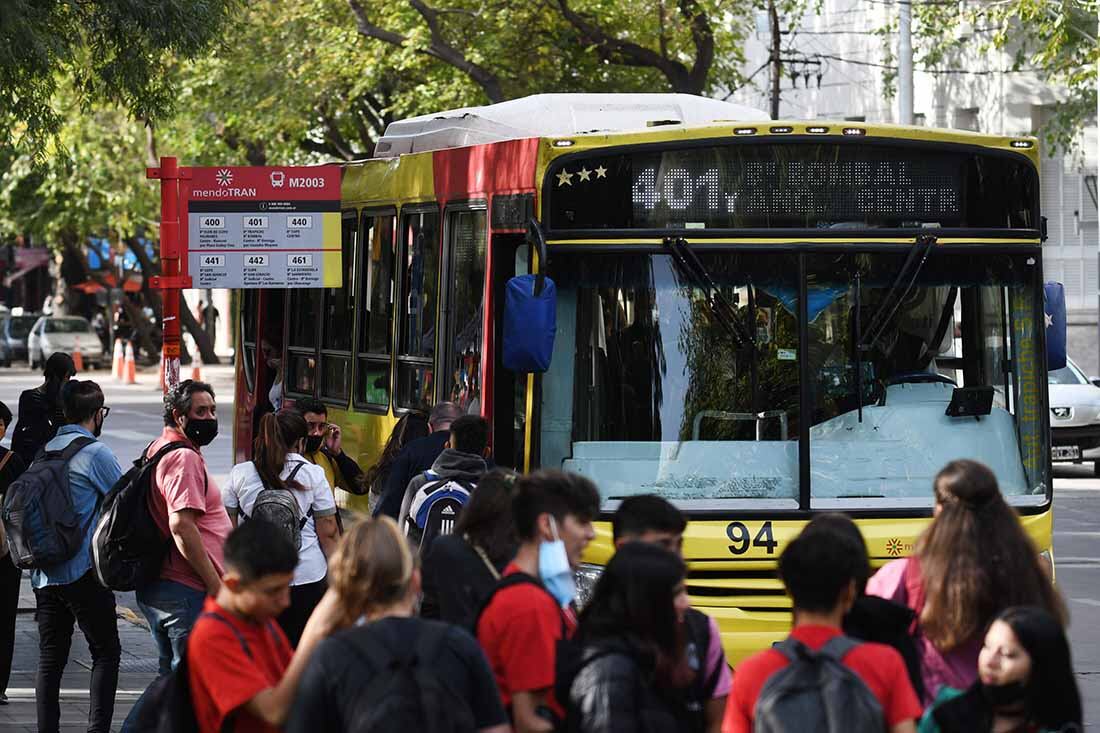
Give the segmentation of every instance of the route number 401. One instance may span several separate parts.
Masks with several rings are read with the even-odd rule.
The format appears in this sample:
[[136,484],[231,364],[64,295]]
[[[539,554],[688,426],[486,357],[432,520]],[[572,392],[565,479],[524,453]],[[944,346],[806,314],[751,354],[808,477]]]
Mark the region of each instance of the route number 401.
[[763,548],[769,555],[774,554],[778,544],[773,535],[772,521],[765,521],[753,537],[748,525],[735,520],[727,526],[726,533],[731,542],[729,549],[735,555],[745,554],[752,547]]

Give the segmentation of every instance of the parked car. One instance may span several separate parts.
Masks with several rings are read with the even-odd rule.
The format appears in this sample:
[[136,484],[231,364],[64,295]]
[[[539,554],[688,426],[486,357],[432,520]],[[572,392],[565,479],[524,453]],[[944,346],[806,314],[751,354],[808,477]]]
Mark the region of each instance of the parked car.
[[[1085,463],[1084,452],[1100,446],[1100,387],[1093,383],[1072,360],[1067,359],[1067,367],[1048,372],[1048,395],[1052,443],[1052,460],[1057,462]],[[1094,473],[1100,477],[1100,461],[1093,461]]]
[[0,322],[0,362],[5,366],[10,366],[13,361],[28,360],[27,339],[32,327],[40,317],[40,314],[32,313],[17,315],[6,315]]
[[28,348],[29,358],[32,368],[44,363],[54,352],[71,353],[79,347],[86,369],[96,369],[104,361],[104,353],[102,345],[97,335],[87,319],[80,317],[43,316],[39,318],[32,328],[28,337]]

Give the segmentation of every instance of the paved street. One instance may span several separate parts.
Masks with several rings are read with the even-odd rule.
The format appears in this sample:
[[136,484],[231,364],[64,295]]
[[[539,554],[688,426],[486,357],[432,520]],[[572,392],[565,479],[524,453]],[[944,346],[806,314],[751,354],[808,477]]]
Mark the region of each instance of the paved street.
[[[1071,638],[1078,679],[1085,700],[1087,728],[1100,730],[1100,623],[1100,530],[1096,518],[1100,516],[1100,478],[1093,477],[1089,466],[1056,466],[1055,554],[1057,565],[1057,578],[1072,613]],[[106,371],[91,374],[104,387],[111,410],[102,436],[125,464],[136,457],[163,425],[156,372],[140,373],[138,386],[118,385]],[[37,636],[33,618],[34,599],[26,579],[20,602],[19,634],[9,695],[13,704],[0,710],[0,731],[35,731],[34,677],[37,661]],[[119,594],[119,629],[124,651],[115,721],[119,724],[142,689],[155,674],[156,654],[131,594]],[[76,633],[63,687],[63,731],[85,731],[90,657],[80,633]],[[219,399],[219,438],[203,452],[220,484],[231,468],[232,370],[228,367],[207,368],[204,376],[213,383]],[[38,374],[17,368],[0,371],[0,398],[15,411],[19,392],[40,382]]]
[[[80,375],[97,381],[104,390],[111,412],[104,426],[102,438],[117,455],[125,470],[163,427],[163,411],[156,369],[138,373],[138,385],[122,385],[112,379],[109,369]],[[38,639],[33,613],[35,602],[29,582],[29,574],[25,572],[19,607],[16,649],[8,692],[12,704],[0,708],[0,733],[37,731],[34,693]],[[115,712],[116,731],[141,692],[155,676],[157,669],[156,651],[132,593],[117,593],[120,641],[123,650]],[[75,630],[69,664],[62,685],[62,733],[75,733],[87,729],[88,698],[91,658],[81,632]],[[232,384],[233,374],[231,366],[204,368],[203,378],[212,383],[219,400],[219,437],[204,452],[218,483],[223,483],[231,467]],[[0,398],[15,414],[20,392],[41,382],[40,373],[17,367],[0,370]],[[190,376],[189,367],[182,374]]]

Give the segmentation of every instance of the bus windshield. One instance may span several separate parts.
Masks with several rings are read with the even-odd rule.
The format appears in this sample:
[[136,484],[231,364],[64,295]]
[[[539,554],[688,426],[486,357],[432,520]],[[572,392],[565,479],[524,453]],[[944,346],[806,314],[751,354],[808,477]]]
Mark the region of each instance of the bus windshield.
[[[582,472],[597,481],[610,501],[638,493],[658,493],[688,508],[720,507],[750,499],[753,506],[818,508],[931,506],[931,478],[951,458],[978,458],[995,469],[1004,492],[1018,503],[1042,503],[1047,493],[1045,423],[1043,419],[1035,260],[1029,256],[984,258],[936,250],[915,271],[911,288],[894,287],[909,251],[822,253],[716,251],[714,246],[693,248],[708,277],[705,285],[668,251],[592,254],[553,253],[550,272],[558,286],[558,332],[552,366],[542,378],[540,464]],[[991,413],[952,418],[946,414],[957,387],[993,388]],[[800,496],[800,434],[809,436],[810,506]],[[799,307],[800,272],[806,272],[807,304]],[[808,360],[808,382],[802,382],[802,359]]]

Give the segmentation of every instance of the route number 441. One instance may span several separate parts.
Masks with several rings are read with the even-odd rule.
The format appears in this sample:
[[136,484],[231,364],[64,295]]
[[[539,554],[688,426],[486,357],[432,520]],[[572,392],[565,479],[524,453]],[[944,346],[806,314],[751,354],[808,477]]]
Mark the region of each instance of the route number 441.
[[775,554],[778,542],[774,539],[772,521],[766,521],[759,527],[754,536],[747,525],[738,521],[733,521],[727,526],[726,533],[730,541],[729,550],[735,555],[745,554],[752,547],[763,548],[768,555]]

